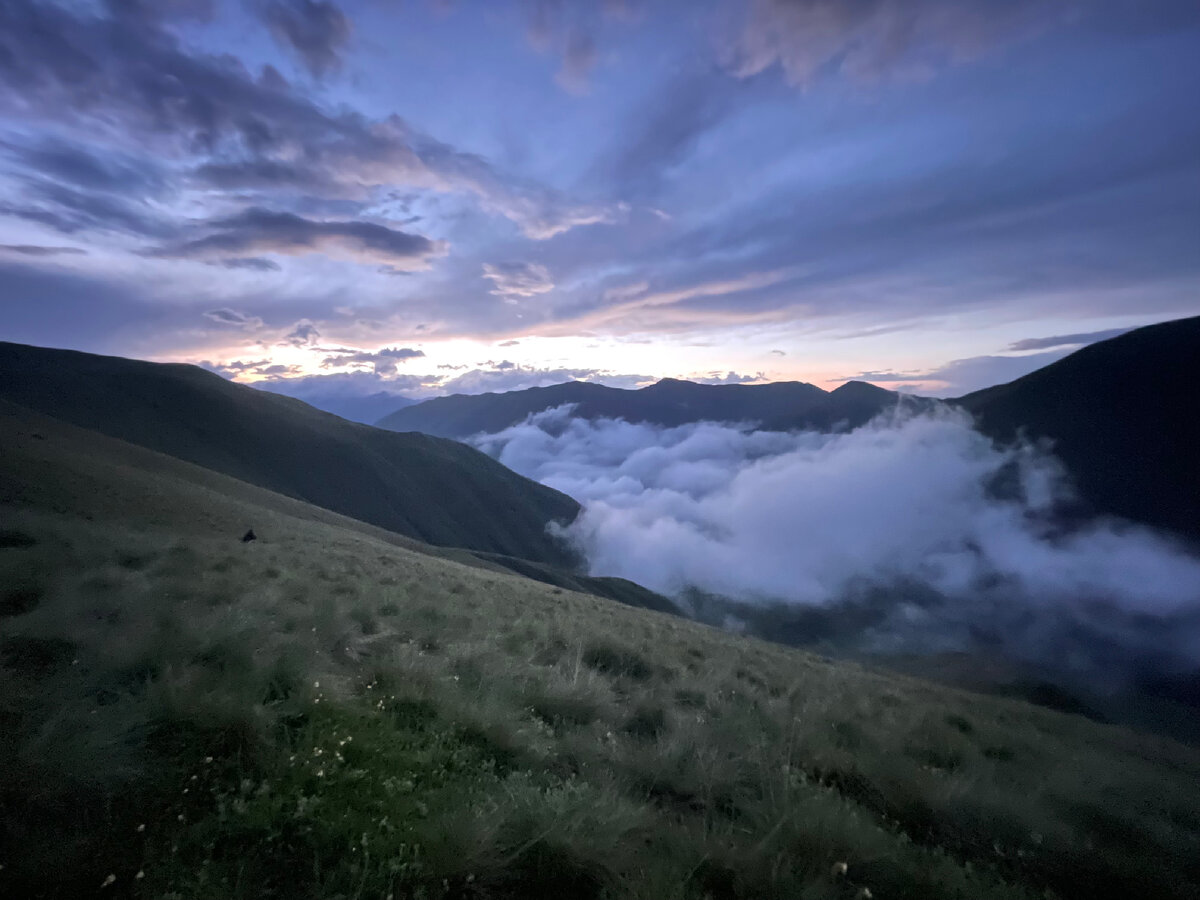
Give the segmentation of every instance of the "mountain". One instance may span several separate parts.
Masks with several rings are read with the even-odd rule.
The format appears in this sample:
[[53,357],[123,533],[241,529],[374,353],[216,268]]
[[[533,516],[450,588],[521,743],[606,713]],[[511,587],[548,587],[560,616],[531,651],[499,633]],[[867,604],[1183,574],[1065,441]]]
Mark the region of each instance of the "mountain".
[[372,424],[391,412],[419,402],[403,396],[382,391],[366,395],[355,395],[305,388],[295,389],[285,382],[258,382],[252,386],[266,391],[296,398],[318,409],[361,424]]
[[980,429],[996,440],[1008,442],[1020,434],[1052,440],[1055,453],[1071,474],[1082,500],[1094,512],[1118,516],[1169,530],[1200,542],[1200,397],[1194,380],[1200,355],[1200,316],[1141,328],[1082,349],[1061,360],[1010,383],[982,390],[951,401],[974,413]]
[[37,412],[169,455],[427,543],[494,553],[562,566],[574,565],[574,553],[547,532],[548,522],[570,522],[578,512],[578,503],[565,495],[520,476],[474,449],[453,441],[415,434],[401,435],[349,422],[295,399],[239,385],[195,366],[153,363],[0,342],[0,397]]
[[[463,551],[433,547],[193,464],[0,401],[0,898],[185,897],[206,900],[270,897],[712,897],[1104,898],[1193,898],[1200,889],[1200,821],[1194,811],[1200,752],[1162,737],[832,660],[506,573]],[[259,540],[238,539],[253,524]]]
[[464,438],[480,433],[494,433],[518,423],[531,414],[565,404],[576,404],[574,415],[585,418],[618,418],[633,422],[645,422],[670,427],[698,421],[755,422],[771,428],[831,428],[858,425],[897,402],[899,395],[861,382],[851,382],[830,393],[804,382],[782,382],[758,385],[707,385],[673,379],[665,379],[639,390],[618,389],[590,383],[576,382],[511,392],[434,398],[397,411],[377,422],[380,427],[396,431],[418,431],[443,437]]
[[824,396],[804,411],[765,419],[762,426],[768,430],[815,430],[825,432],[857,428],[883,412],[902,407],[910,411],[925,408],[937,402],[928,398],[902,394],[860,381],[849,381]]

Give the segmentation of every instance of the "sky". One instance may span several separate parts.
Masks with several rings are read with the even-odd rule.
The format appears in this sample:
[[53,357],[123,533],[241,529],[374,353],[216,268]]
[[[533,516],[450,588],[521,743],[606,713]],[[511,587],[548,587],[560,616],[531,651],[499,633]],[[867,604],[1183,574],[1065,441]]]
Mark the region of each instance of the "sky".
[[0,339],[202,365],[232,378],[288,391],[388,392],[413,396],[518,388],[583,378],[631,388],[666,376],[725,382],[803,380],[829,388],[851,378],[946,397],[1018,377],[1099,338],[1200,311],[1200,9],[1195,0],[540,0],[0,0]]

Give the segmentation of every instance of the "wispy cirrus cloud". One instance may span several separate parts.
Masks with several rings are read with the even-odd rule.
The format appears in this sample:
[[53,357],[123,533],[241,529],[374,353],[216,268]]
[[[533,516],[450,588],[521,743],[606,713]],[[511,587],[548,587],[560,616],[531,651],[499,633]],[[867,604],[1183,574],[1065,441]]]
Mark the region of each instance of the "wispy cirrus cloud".
[[926,78],[941,67],[969,62],[1006,45],[1057,29],[1086,28],[1138,30],[1169,29],[1197,19],[1200,10],[1187,0],[1160,0],[1154,3],[1135,3],[1124,0],[1101,0],[1083,5],[1072,0],[906,0],[902,3],[873,0],[756,0],[744,5],[740,26],[726,32],[725,60],[734,75],[749,77],[777,64],[790,84],[807,87],[823,75],[838,74],[860,81],[876,81],[891,77]]
[[1071,346],[1079,346],[1113,338],[1132,330],[1128,328],[1118,328],[1092,332],[1025,339],[1010,344],[1008,350],[1013,351],[1020,351],[1043,350]]
[[484,263],[483,268],[483,277],[493,283],[490,293],[513,303],[520,298],[528,298],[551,291],[555,287],[554,282],[547,268],[541,264],[525,262],[504,262],[502,263]]
[[315,346],[322,334],[314,322],[308,319],[302,319],[294,324],[288,332],[283,336],[281,344],[301,348]]
[[378,375],[390,375],[396,373],[400,364],[410,360],[426,357],[424,350],[406,347],[386,347],[376,351],[341,349],[332,351],[321,361],[321,367],[326,369],[347,367],[368,366]]
[[263,326],[263,320],[257,316],[253,316],[228,308],[220,308],[204,312],[203,315],[210,320],[219,324],[243,330],[256,330]]
[[[356,221],[316,221],[289,213],[251,208],[231,217],[207,223],[205,227],[210,233],[202,237],[158,248],[154,254],[163,257],[229,260],[245,263],[246,254],[276,253],[293,256],[320,253],[361,262],[392,266],[399,269],[426,268],[432,258],[446,253],[447,244],[370,222]],[[262,264],[256,263],[251,266],[260,269]]]
[[[474,196],[485,211],[511,219],[529,236],[543,240],[580,225],[616,221],[618,208],[575,202],[551,187],[502,173],[481,156],[458,149],[423,132],[396,115],[373,119],[347,108],[328,109],[269,66],[256,75],[235,57],[201,53],[184,46],[148,5],[115,5],[105,17],[53,3],[13,0],[0,8],[0,110],[33,121],[56,122],[108,142],[149,148],[181,162],[194,158],[198,177],[217,180],[229,191],[262,184],[265,174],[277,189],[320,190],[330,195],[360,197],[373,189],[401,185]],[[336,44],[325,32],[309,37],[313,21],[338,18],[332,4],[280,2],[263,6],[269,19],[309,64],[328,68]]]
[[86,255],[87,251],[81,248],[66,246],[23,245],[1,244],[0,251],[31,257],[44,257],[78,255]]
[[278,42],[295,54],[314,76],[320,77],[341,66],[341,54],[350,39],[352,30],[350,21],[339,6],[329,0],[261,0],[258,11]]

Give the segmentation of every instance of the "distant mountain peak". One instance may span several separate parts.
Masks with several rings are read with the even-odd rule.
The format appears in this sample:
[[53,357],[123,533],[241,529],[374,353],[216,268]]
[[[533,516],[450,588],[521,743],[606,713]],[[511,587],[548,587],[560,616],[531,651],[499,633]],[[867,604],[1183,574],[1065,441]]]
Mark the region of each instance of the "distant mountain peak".
[[829,393],[840,397],[861,396],[865,397],[872,396],[891,395],[893,392],[864,381],[852,380],[846,382]]
[[495,433],[520,422],[532,414],[567,402],[575,404],[572,415],[586,419],[618,419],[630,422],[643,422],[669,427],[700,421],[735,422],[765,422],[783,415],[802,414],[828,397],[825,391],[810,384],[795,381],[763,384],[707,384],[674,378],[666,378],[640,389],[615,388],[588,382],[570,382],[543,388],[535,388],[494,394],[435,398],[397,411],[378,421],[379,427],[400,431],[421,431],[428,434],[461,439],[480,433]]

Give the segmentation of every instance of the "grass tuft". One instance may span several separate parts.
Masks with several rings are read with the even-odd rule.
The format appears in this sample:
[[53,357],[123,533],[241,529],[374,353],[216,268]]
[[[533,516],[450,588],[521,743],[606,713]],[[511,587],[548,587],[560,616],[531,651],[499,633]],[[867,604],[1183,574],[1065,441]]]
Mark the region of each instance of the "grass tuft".
[[652,678],[655,673],[655,666],[643,656],[629,648],[610,641],[598,641],[587,644],[582,656],[583,663],[593,670],[615,677],[626,677],[639,682],[645,682]]
[[34,546],[38,543],[37,539],[33,536],[23,531],[16,529],[0,529],[0,549],[22,549]]

